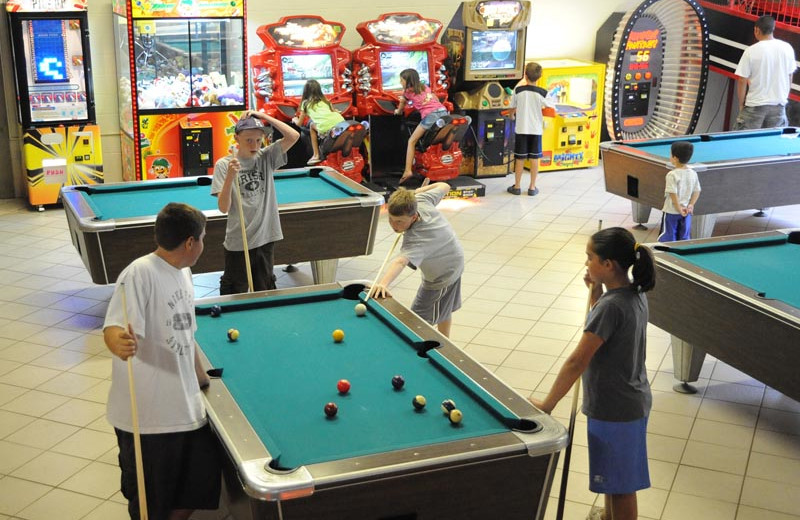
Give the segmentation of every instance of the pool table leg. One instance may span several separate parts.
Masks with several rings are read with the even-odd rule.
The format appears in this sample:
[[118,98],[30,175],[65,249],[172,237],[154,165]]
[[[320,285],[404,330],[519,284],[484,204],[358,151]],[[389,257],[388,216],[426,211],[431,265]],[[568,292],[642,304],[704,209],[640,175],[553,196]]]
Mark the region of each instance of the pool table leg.
[[632,213],[632,217],[635,222],[643,227],[648,221],[650,216],[651,210],[650,206],[633,201],[631,201]]
[[335,281],[338,264],[338,259],[330,259],[326,260],[310,261],[313,279],[315,284],[331,283]]
[[681,393],[687,393],[692,394],[697,393],[697,389],[689,383],[698,381],[700,372],[706,355],[706,352],[671,334],[671,342],[673,362],[674,378],[682,383],[673,386],[674,390]]

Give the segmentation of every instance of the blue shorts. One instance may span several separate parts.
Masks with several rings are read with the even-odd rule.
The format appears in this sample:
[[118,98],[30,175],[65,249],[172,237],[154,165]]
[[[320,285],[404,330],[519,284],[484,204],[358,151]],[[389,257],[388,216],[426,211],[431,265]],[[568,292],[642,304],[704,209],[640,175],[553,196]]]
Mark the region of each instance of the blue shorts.
[[514,151],[514,155],[516,159],[523,159],[527,158],[534,159],[538,159],[543,156],[542,147],[542,136],[537,134],[515,134]]
[[630,494],[650,487],[646,442],[647,417],[628,422],[611,422],[588,418],[588,442],[590,481],[589,487],[592,492],[603,494]]
[[421,120],[420,124],[425,130],[430,129],[438,119],[449,114],[446,109],[439,109],[432,112],[426,116]]

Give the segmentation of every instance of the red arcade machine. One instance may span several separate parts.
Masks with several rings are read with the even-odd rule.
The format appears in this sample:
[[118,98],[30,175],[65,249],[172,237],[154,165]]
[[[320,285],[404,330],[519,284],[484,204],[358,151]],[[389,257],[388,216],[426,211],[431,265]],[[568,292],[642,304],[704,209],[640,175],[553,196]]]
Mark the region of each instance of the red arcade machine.
[[[264,43],[264,49],[250,59],[257,108],[272,116],[288,122],[293,118],[299,106],[306,81],[314,78],[319,82],[325,95],[336,110],[346,117],[354,116],[356,112],[352,98],[352,84],[350,66],[352,52],[341,47],[341,40],[345,31],[343,24],[324,20],[320,16],[302,15],[281,18],[277,23],[260,26],[256,32]],[[346,121],[336,126],[327,136],[320,136],[320,151],[324,160],[319,164],[331,167],[360,183],[365,160],[358,150],[368,130],[368,125],[353,121]],[[311,156],[310,145],[305,147],[294,147],[290,150],[288,167],[303,167]]]
[[41,211],[45,205],[58,202],[62,185],[103,183],[103,167],[100,128],[96,125],[86,0],[67,2],[34,2],[30,0],[9,0],[5,6],[8,12],[16,81],[19,121],[24,129],[23,148],[29,203]]
[[[394,113],[402,94],[399,73],[408,67],[417,70],[421,79],[450,111],[453,105],[447,101],[448,84],[444,72],[444,61],[447,56],[445,48],[436,42],[442,27],[441,21],[421,18],[417,13],[387,13],[378,19],[359,23],[357,29],[365,44],[353,53],[353,66],[356,83],[356,105],[360,117],[368,117],[371,130],[369,158],[371,181],[389,185],[389,174],[401,175],[405,160],[405,143],[418,122],[402,123]],[[454,188],[454,196],[481,196],[483,187],[471,180],[465,185],[457,178],[462,158],[459,143],[469,126],[469,120],[460,116],[448,116],[432,127],[418,142],[414,164],[414,172],[433,181],[447,180]]]

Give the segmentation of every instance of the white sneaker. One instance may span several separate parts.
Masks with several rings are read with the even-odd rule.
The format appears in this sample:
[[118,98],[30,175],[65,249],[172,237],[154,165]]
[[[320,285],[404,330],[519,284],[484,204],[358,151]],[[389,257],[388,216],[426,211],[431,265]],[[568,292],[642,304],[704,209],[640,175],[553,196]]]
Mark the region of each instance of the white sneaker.
[[602,507],[593,506],[586,518],[586,520],[605,520],[605,509]]

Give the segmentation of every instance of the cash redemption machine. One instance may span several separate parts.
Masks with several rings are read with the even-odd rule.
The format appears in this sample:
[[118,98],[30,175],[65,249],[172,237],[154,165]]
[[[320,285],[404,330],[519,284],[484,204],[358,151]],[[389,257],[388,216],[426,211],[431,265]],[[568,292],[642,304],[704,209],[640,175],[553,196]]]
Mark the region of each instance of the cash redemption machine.
[[504,176],[513,170],[513,121],[509,112],[514,87],[523,76],[525,61],[526,29],[530,20],[531,3],[526,0],[475,0],[461,3],[441,39],[448,52],[448,65],[447,69],[452,96],[456,109],[472,117],[471,130],[464,139],[463,148],[464,159],[461,166],[461,173],[479,178]]
[[[370,180],[375,183],[392,186],[403,170],[409,133],[416,127],[417,122],[393,115],[403,91],[399,76],[400,72],[409,68],[417,70],[421,79],[451,112],[452,104],[447,100],[449,84],[445,72],[444,62],[447,56],[445,48],[436,41],[442,29],[442,23],[436,20],[426,19],[415,13],[386,13],[375,19],[357,24],[357,30],[365,43],[353,53],[353,74],[355,85],[357,110],[360,117],[368,118],[370,128],[369,151]],[[447,180],[453,189],[451,197],[470,197],[483,195],[486,187],[469,179],[458,178],[462,157],[459,142],[467,129],[467,119],[458,116],[440,129],[441,135],[424,136],[419,142],[431,144],[423,151],[424,144],[420,145],[415,155],[415,172],[433,181]]]
[[245,56],[246,43],[245,0],[232,0],[224,3],[213,0],[167,0],[155,3],[132,0],[113,0],[113,19],[117,69],[123,175],[124,181],[211,174],[216,159],[228,154],[233,144],[233,126],[247,106]]
[[543,155],[539,162],[539,171],[562,170],[597,166],[599,159],[599,145],[601,137],[605,65],[576,59],[543,59],[534,61],[542,65],[543,73],[536,85],[545,89],[556,104],[554,113],[545,112],[542,140]]
[[[351,70],[352,52],[340,46],[345,29],[341,23],[330,21],[314,15],[300,15],[281,18],[277,23],[260,26],[256,32],[264,44],[263,50],[249,58],[256,109],[289,123],[299,107],[306,81],[313,79],[319,82],[323,92],[334,108],[346,118],[356,116],[356,110],[353,100],[353,88]],[[342,125],[343,131],[335,137],[320,136],[320,148],[325,155],[321,165],[329,166],[359,183],[363,180],[361,174],[364,167],[364,160],[358,149],[369,127],[356,122],[348,122]],[[295,146],[288,152],[288,167],[304,167],[311,154],[310,146],[307,142],[305,147]],[[303,132],[304,142],[308,132]]]
[[61,187],[65,185],[101,183],[103,179],[103,166],[100,131],[95,122],[95,106],[91,70],[87,7],[87,1],[57,1],[42,3],[31,0],[7,0],[6,7],[8,13],[16,82],[19,121],[25,131],[23,139],[23,152],[29,203],[42,211],[45,205],[58,203]]

